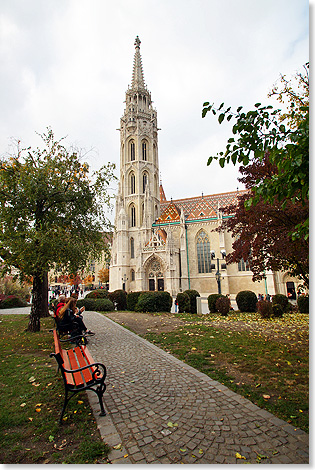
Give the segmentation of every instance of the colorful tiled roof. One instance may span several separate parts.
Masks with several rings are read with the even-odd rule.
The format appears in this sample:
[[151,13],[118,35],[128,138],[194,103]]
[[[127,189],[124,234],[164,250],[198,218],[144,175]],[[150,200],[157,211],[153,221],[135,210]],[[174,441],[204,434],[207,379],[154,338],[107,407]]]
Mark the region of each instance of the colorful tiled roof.
[[[164,191],[162,187],[164,198],[160,200],[161,216],[157,219],[156,223],[176,222],[180,220],[181,211],[183,211],[186,220],[199,220],[219,217],[218,216],[218,210],[224,211],[227,206],[237,203],[237,197],[246,192],[245,190],[229,192],[211,195],[203,195],[195,197],[168,201],[166,200]],[[161,193],[161,187],[160,189],[160,195]]]

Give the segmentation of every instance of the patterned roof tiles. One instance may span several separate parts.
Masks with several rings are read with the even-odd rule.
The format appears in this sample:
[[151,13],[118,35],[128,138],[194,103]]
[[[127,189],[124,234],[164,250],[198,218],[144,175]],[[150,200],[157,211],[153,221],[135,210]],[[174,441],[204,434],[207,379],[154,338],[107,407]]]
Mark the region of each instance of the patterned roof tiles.
[[218,209],[223,210],[228,206],[237,202],[237,197],[247,191],[245,189],[240,191],[236,191],[204,196],[205,195],[200,196],[169,201],[161,200],[160,206],[161,208],[161,215],[155,223],[172,222],[179,221],[181,212],[183,210],[186,220],[197,220],[218,217]]

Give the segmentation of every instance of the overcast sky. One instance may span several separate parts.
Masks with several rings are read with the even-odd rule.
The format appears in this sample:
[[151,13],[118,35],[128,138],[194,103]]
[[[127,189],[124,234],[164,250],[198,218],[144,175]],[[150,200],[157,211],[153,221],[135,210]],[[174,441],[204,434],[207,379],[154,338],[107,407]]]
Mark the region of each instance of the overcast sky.
[[57,138],[67,136],[66,144],[74,144],[88,151],[86,159],[95,170],[108,161],[119,164],[119,127],[124,108],[125,93],[132,77],[135,37],[139,35],[145,82],[152,95],[158,118],[160,171],[166,197],[174,199],[230,191],[242,186],[237,182],[238,172],[233,166],[221,170],[216,163],[207,168],[207,157],[224,149],[231,132],[231,124],[219,125],[214,117],[201,118],[202,105],[204,101],[251,108],[257,102],[273,104],[266,96],[281,73],[291,76],[309,60],[309,2],[304,0],[43,0],[0,0],[0,83],[1,102],[0,125],[0,155],[9,152],[11,137],[20,139],[25,146],[40,144],[36,134],[51,126]]

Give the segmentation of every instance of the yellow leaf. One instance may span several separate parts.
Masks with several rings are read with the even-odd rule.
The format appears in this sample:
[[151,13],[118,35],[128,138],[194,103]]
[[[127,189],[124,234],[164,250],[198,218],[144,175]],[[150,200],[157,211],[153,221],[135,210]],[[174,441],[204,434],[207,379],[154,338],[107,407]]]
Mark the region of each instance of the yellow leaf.
[[128,456],[128,454],[126,454],[125,453],[124,458],[127,458]]
[[239,453],[237,452],[235,455],[236,458],[241,459],[245,459],[246,461],[246,458]]
[[118,450],[120,450],[122,446],[121,442],[120,444],[113,446],[113,449]]
[[82,400],[78,400],[78,404],[83,404],[83,401]]
[[198,348],[192,347],[191,350],[192,351],[196,350]]
[[41,408],[36,408],[35,410],[36,412],[40,412],[41,410]]

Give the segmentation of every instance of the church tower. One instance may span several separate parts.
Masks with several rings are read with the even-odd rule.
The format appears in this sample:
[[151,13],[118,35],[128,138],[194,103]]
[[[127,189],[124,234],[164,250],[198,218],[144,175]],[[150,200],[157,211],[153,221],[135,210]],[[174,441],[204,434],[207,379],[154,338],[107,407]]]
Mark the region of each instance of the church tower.
[[120,179],[118,193],[116,199],[115,232],[113,237],[112,256],[110,270],[110,291],[123,288],[128,291],[131,283],[140,290],[144,288],[141,281],[142,277],[141,268],[141,250],[150,240],[152,233],[152,224],[160,216],[160,199],[159,176],[157,112],[152,105],[151,94],[145,85],[140,48],[141,41],[137,35],[135,42],[135,51],[131,86],[126,90],[125,109],[120,122]]

